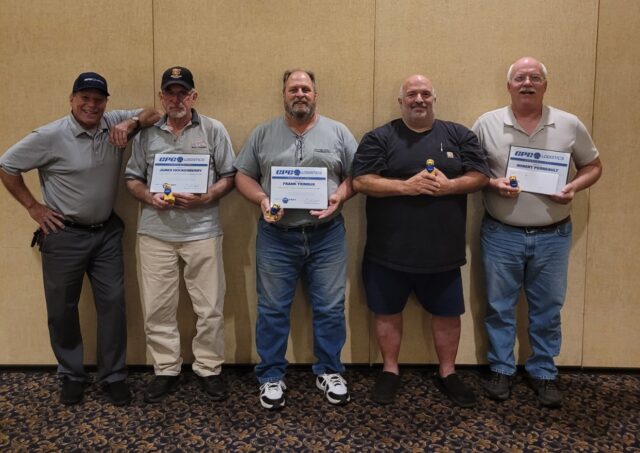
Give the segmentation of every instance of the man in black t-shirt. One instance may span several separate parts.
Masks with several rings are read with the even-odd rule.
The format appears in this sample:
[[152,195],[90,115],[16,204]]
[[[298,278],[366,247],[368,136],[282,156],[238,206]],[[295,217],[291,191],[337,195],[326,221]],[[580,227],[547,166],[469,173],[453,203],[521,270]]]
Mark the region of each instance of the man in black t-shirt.
[[[434,342],[440,365],[435,379],[439,387],[458,405],[468,407],[475,405],[475,396],[455,372],[455,362],[461,331],[460,315],[465,312],[460,269],[465,262],[466,194],[480,189],[487,183],[489,172],[483,152],[474,133],[460,124],[435,119],[433,106],[436,100],[435,89],[425,76],[415,75],[404,80],[398,100],[402,117],[371,131],[362,138],[355,157],[353,171],[355,189],[367,195],[367,237],[362,272],[369,308],[375,315],[375,335],[383,357],[383,369],[372,391],[371,398],[378,403],[387,404],[393,401],[400,384],[398,361],[402,335],[402,311],[411,292],[432,316],[431,326]],[[435,168],[426,170],[427,159],[434,160]]]

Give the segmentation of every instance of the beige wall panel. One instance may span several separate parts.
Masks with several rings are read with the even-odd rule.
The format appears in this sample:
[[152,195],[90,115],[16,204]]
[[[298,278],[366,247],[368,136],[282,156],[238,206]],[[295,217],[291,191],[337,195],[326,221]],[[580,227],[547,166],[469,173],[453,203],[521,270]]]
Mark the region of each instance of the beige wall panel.
[[640,3],[634,0],[618,1],[601,1],[598,40],[598,51],[594,114],[594,137],[604,164],[603,177],[590,193],[590,217],[585,314],[584,366],[640,367],[640,303],[640,273],[638,229],[640,222],[640,180],[637,175],[640,162],[637,127],[640,123],[640,107],[637,100],[640,96],[640,80],[638,76],[640,56]]
[[[0,93],[3,99],[12,99],[0,108],[0,153],[36,127],[63,116],[69,112],[68,96],[74,79],[82,71],[95,70],[108,78],[111,95],[109,109],[153,104],[152,78],[153,69],[151,0],[133,2],[118,0],[107,2],[75,0],[28,0],[19,2],[0,0],[0,61],[7,72]],[[0,193],[0,204],[3,214],[0,224],[1,285],[0,294],[0,364],[38,364],[55,363],[49,345],[39,254],[28,246],[35,225],[24,209],[2,189]],[[132,237],[129,230],[125,243],[127,270],[128,309],[129,343],[129,360],[144,359],[144,343],[138,311],[137,291],[130,283],[135,280]],[[95,309],[86,282],[80,305],[87,363],[95,362]],[[120,195],[117,208],[129,225],[135,218],[135,212],[119,209],[132,204]],[[36,172],[30,172],[25,176],[28,184],[39,199],[40,193]]]
[[[507,104],[509,100],[506,90],[506,72],[510,64],[521,56],[532,55],[544,61],[550,72],[546,103],[576,113],[590,128],[592,113],[597,15],[597,2],[577,0],[558,2],[548,0],[540,2],[532,9],[512,1],[406,1],[378,0],[376,10],[375,96],[374,122],[376,126],[399,116],[397,97],[400,84],[409,74],[422,73],[431,78],[437,90],[436,114],[441,118],[456,121],[471,126],[480,114]],[[479,224],[482,214],[481,200],[477,195],[470,198],[468,234],[468,265],[463,268],[467,313],[463,318],[463,331],[458,358],[459,363],[485,362],[486,344],[483,323],[485,296],[479,252],[477,245]],[[558,364],[580,365],[586,246],[587,196],[580,193],[573,207],[574,239],[569,277],[569,290],[563,316],[564,343]],[[401,356],[402,362],[436,362],[428,320],[417,304],[412,303],[406,311],[404,340]],[[519,339],[526,339],[526,306],[519,306]],[[527,357],[526,347],[518,347],[517,356],[520,362]]]
[[[286,68],[303,67],[315,70],[318,80],[318,112],[347,124],[358,140],[372,125],[373,47],[373,3],[365,0],[345,2],[335,0],[315,3],[291,0],[278,2],[246,1],[237,3],[224,1],[179,1],[155,0],[154,4],[155,88],[157,92],[162,72],[171,65],[185,65],[193,71],[199,96],[197,109],[202,113],[222,121],[228,129],[237,154],[254,126],[282,114],[281,77]],[[226,353],[228,362],[245,363],[258,361],[255,349],[255,226],[259,211],[234,192],[222,201],[225,267],[227,279],[226,317]],[[345,362],[367,362],[369,357],[368,316],[359,281],[359,259],[361,254],[363,230],[362,199],[356,198],[347,205],[345,212],[350,254],[347,317],[349,335],[343,353]],[[291,337],[288,359],[300,363],[313,362],[310,309],[300,287],[294,304]],[[192,321],[185,314],[190,311],[187,295],[183,292],[186,302],[181,309],[183,334]],[[188,29],[189,39],[176,36]],[[181,25],[179,31],[176,26],[177,19]],[[188,343],[183,349],[188,353]]]

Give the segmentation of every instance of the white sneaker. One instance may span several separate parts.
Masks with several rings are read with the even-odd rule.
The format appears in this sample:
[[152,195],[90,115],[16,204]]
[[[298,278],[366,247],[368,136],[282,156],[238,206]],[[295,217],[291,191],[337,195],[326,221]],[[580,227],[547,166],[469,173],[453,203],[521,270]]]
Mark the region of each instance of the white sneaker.
[[285,402],[284,391],[286,390],[286,386],[282,380],[275,382],[269,382],[265,383],[260,386],[260,402],[263,407],[267,409],[279,409],[285,406]]
[[317,388],[323,391],[327,400],[332,404],[337,405],[343,405],[350,401],[350,397],[346,380],[341,375],[336,373],[337,374],[326,374],[318,375],[316,382]]

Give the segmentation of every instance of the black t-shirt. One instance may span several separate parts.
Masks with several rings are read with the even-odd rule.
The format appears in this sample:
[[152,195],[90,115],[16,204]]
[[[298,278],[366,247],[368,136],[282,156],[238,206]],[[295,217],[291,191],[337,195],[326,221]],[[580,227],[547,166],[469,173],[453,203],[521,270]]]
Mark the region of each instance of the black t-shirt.
[[[457,268],[465,264],[466,194],[435,197],[426,195],[381,197],[368,196],[366,204],[367,226],[367,240],[365,250],[365,257],[382,265],[405,272],[422,273],[437,273]],[[489,176],[484,153],[474,133],[462,125],[436,119],[431,130],[421,133],[410,130],[400,118],[365,134],[356,153],[353,166],[353,177],[369,174],[376,174],[386,178],[405,180],[424,170],[426,159],[434,159],[436,167],[451,180],[473,169]]]

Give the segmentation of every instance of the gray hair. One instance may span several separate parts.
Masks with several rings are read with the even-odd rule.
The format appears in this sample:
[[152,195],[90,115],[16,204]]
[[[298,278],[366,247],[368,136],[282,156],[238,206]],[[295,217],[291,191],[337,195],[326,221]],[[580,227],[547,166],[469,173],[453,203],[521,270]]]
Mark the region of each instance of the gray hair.
[[[543,75],[545,80],[547,79],[548,72],[546,66],[541,62],[537,60],[536,60],[541,67]],[[518,60],[512,64],[509,68],[507,74],[507,82],[511,81],[512,71],[513,73],[513,68],[517,62],[517,61],[521,61],[519,60]]]
[[285,89],[286,83],[292,74],[298,72],[303,72],[308,76],[312,83],[314,91],[315,93],[317,90],[316,85],[316,81],[314,72],[306,69],[300,68],[296,68],[292,69],[289,69],[284,72],[283,77],[283,93]]

